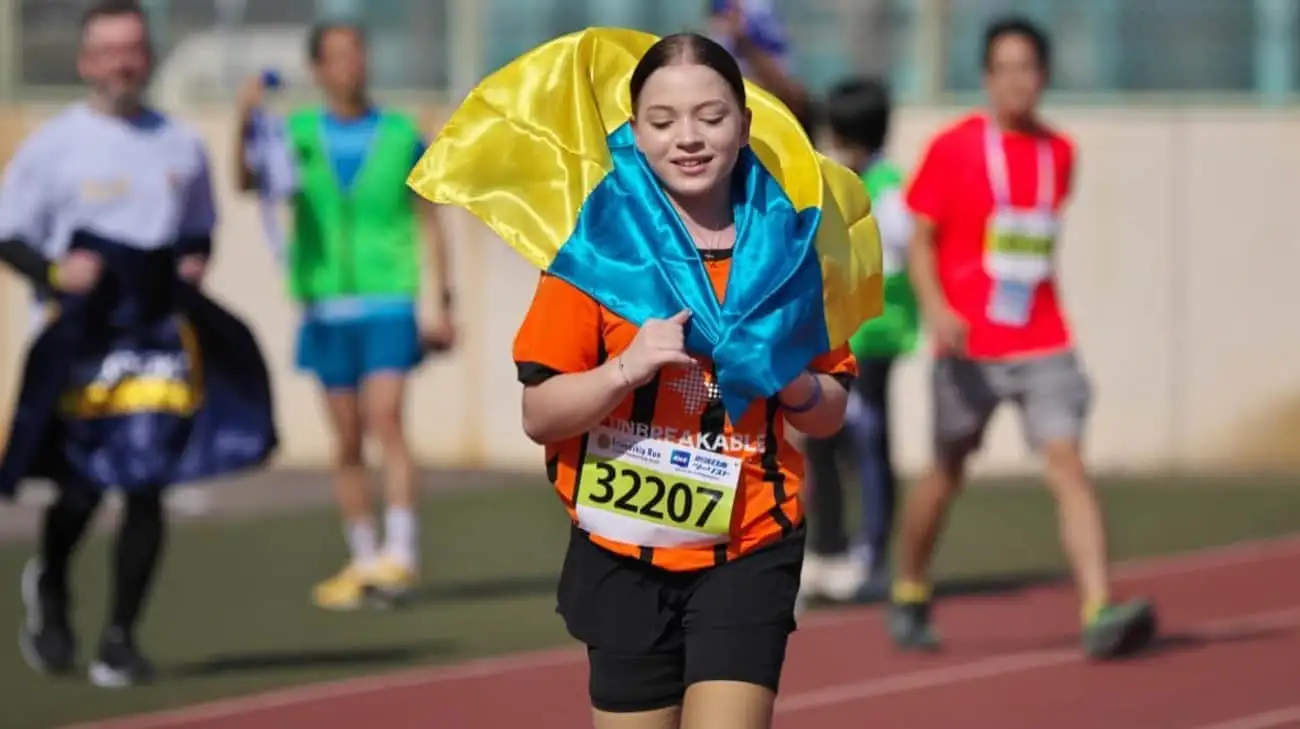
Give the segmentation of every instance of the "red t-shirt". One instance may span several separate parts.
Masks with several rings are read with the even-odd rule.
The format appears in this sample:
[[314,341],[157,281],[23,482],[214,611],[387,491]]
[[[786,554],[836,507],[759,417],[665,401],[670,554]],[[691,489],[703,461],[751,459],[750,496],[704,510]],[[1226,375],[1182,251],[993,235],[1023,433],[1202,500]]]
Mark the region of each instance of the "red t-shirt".
[[[914,214],[928,219],[935,225],[936,269],[949,305],[970,324],[966,355],[973,359],[999,359],[1060,351],[1070,346],[1072,336],[1062,311],[1054,278],[1036,287],[1030,320],[1022,327],[992,323],[986,313],[993,283],[983,264],[987,225],[995,207],[985,156],[986,116],[975,113],[953,124],[933,139],[907,193],[907,203]],[[1002,132],[1012,206],[1033,207],[1038,200],[1038,137],[1022,133]],[[1058,212],[1070,193],[1074,156],[1073,142],[1060,134],[1047,129],[1055,175],[1053,209]]]

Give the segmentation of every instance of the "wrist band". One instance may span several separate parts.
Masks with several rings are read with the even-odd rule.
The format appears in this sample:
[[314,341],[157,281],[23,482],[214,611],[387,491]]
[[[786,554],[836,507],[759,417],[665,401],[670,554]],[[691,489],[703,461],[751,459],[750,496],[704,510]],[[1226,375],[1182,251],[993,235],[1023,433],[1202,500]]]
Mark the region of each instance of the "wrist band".
[[822,399],[823,391],[819,378],[814,374],[812,375],[813,387],[813,391],[806,401],[797,406],[791,406],[782,401],[781,404],[788,412],[797,414],[808,412],[818,405]]
[[624,367],[624,360],[620,354],[615,360],[617,368],[626,386],[631,386],[632,382],[630,378],[627,374]]
[[57,263],[47,258],[41,253],[19,239],[0,239],[0,261],[8,265],[38,288],[53,288],[57,275]]

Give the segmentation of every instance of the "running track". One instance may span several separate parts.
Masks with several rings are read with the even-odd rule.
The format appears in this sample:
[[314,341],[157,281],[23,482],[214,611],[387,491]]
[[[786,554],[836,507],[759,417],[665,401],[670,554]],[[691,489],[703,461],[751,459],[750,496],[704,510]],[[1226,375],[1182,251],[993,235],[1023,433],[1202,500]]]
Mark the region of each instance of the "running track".
[[[1300,536],[1123,565],[1118,574],[1120,592],[1153,597],[1161,613],[1161,646],[1147,655],[1120,663],[1096,665],[1083,662],[1076,646],[1077,606],[1068,587],[1038,587],[1010,596],[953,599],[940,604],[937,623],[949,643],[946,652],[933,656],[899,655],[888,646],[878,609],[851,609],[806,617],[792,644],[776,722],[777,728],[856,729],[1018,729],[1300,729]],[[585,699],[585,667],[582,653],[570,648],[285,690],[76,727],[82,729],[293,729],[529,727],[533,729],[576,729],[590,725]]]

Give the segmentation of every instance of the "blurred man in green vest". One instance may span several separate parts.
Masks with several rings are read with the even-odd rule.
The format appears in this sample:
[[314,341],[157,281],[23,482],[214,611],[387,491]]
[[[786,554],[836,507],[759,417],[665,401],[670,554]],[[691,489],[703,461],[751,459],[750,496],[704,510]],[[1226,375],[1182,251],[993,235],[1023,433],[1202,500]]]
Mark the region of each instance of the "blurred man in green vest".
[[[802,580],[804,596],[842,601],[861,596],[865,589],[883,593],[887,588],[887,552],[891,538],[897,490],[890,438],[889,381],[895,360],[913,352],[918,341],[919,311],[904,265],[912,224],[903,200],[903,173],[882,155],[891,115],[890,94],[882,80],[852,77],[831,89],[823,109],[826,137],[822,146],[828,155],[862,175],[880,231],[885,282],[883,315],[866,322],[850,342],[860,368],[843,430],[831,439],[808,439],[806,446],[809,467],[810,513],[813,534]],[[843,496],[838,463],[843,452],[849,451],[856,465],[861,487],[861,539],[851,546],[844,527]]]
[[[324,96],[324,106],[298,109],[284,121],[281,138],[293,181],[276,196],[289,204],[291,228],[286,247],[289,291],[302,308],[303,320],[298,340],[297,365],[318,379],[333,431],[336,490],[351,558],[339,573],[316,586],[312,599],[326,609],[353,609],[372,597],[390,598],[408,591],[418,577],[418,550],[415,471],[402,422],[407,380],[428,349],[449,349],[455,334],[450,312],[452,301],[447,253],[431,206],[417,204],[405,181],[426,146],[416,122],[407,115],[372,104],[367,87],[367,45],[364,30],[351,22],[320,23],[310,31],[307,50],[315,79]],[[269,168],[250,163],[248,129],[256,126],[267,79],[250,80],[242,99],[237,165],[242,189],[267,194]],[[387,501],[382,544],[362,454],[366,435],[376,437],[383,451]],[[426,317],[418,317],[422,233],[432,258],[437,308]]]

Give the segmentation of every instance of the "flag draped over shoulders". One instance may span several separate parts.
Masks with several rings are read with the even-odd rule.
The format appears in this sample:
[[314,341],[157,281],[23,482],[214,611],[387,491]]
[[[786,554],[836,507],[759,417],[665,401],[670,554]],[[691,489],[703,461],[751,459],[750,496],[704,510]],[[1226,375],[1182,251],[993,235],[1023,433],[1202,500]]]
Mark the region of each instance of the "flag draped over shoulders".
[[735,419],[755,400],[775,395],[816,357],[846,342],[864,321],[881,313],[882,275],[879,235],[866,194],[855,173],[816,152],[794,116],[773,96],[746,81],[747,103],[753,115],[751,141],[735,166],[737,241],[725,300],[714,296],[698,250],[634,142],[628,82],[636,63],[657,38],[634,30],[597,28],[566,35],[535,48],[483,80],[455,112],[410,175],[409,185],[427,200],[466,208],[537,268],[564,279],[634,325],[691,309],[686,349],[713,361],[726,410]]

